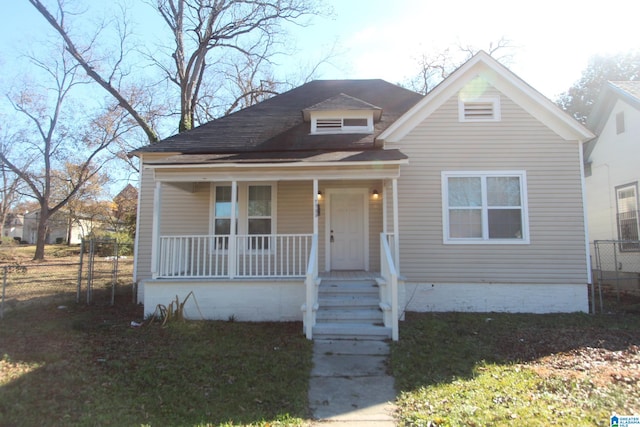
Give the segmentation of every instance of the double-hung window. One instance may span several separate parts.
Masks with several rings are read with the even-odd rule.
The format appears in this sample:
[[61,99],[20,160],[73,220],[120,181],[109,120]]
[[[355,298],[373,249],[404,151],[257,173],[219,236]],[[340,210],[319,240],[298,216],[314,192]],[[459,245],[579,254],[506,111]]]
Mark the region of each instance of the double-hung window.
[[269,241],[272,230],[272,187],[269,185],[248,185],[247,231],[250,242],[249,244],[251,249],[269,249]]
[[445,243],[529,243],[526,189],[526,175],[524,171],[494,172],[453,172],[442,172],[443,218],[444,228],[443,237]]
[[639,232],[640,226],[638,210],[637,183],[616,187],[617,213],[618,238],[624,242],[619,243],[622,251],[635,251],[640,250],[640,245],[635,241],[639,240],[640,233]]
[[[231,233],[231,215],[232,205],[231,201],[232,197],[232,191],[231,186],[214,186],[213,221],[213,234],[216,236],[214,242],[216,249],[228,249],[229,243],[229,236]],[[238,205],[236,199],[236,212],[238,212]],[[237,218],[236,220],[236,232],[237,230]]]
[[[238,183],[237,189],[236,212],[236,235],[248,237],[239,240],[246,243],[248,249],[269,249],[271,236],[274,232],[274,199],[275,193],[273,184],[260,184]],[[212,231],[215,236],[215,244],[218,249],[228,249],[229,245],[228,239],[231,232],[232,189],[230,185],[214,185],[212,191],[213,206],[212,211]]]

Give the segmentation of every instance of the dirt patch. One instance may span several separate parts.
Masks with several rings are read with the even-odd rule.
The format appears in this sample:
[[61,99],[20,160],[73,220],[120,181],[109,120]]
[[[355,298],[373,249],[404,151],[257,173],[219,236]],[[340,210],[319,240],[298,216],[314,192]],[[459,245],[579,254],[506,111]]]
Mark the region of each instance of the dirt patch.
[[605,386],[613,383],[633,387],[640,383],[640,347],[636,345],[631,345],[623,350],[611,350],[600,347],[582,347],[566,352],[552,354],[529,364],[540,376],[547,377],[554,376],[569,379],[580,379],[589,378],[596,386]]

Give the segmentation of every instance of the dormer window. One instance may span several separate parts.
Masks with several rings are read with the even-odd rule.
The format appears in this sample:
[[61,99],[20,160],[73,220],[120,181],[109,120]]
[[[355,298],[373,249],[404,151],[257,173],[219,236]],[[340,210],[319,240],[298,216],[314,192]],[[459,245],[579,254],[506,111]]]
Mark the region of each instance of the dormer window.
[[364,133],[373,133],[374,129],[374,123],[381,120],[382,110],[378,107],[360,99],[341,93],[302,110],[304,120],[310,123],[310,133],[315,134]]
[[373,130],[373,119],[372,114],[369,113],[369,118],[364,115],[357,117],[316,117],[312,112],[311,117],[311,133],[371,133]]

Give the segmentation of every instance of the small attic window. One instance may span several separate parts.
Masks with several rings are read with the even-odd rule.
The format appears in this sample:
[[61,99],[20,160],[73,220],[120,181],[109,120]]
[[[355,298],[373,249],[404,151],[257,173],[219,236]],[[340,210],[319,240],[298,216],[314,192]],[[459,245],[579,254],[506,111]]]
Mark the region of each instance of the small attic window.
[[345,117],[337,118],[335,117],[329,118],[311,117],[311,134],[320,133],[371,133],[373,130],[373,117]]
[[464,122],[500,121],[500,101],[498,97],[493,98],[481,98],[470,100],[459,99],[459,121]]

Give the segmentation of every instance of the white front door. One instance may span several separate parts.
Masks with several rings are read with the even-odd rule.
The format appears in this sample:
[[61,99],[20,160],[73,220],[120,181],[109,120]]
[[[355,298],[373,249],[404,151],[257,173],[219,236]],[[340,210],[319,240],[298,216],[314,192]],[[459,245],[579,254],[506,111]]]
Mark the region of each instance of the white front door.
[[365,270],[365,232],[366,214],[365,209],[366,193],[360,192],[343,192],[330,194],[329,235],[330,266],[332,270]]

